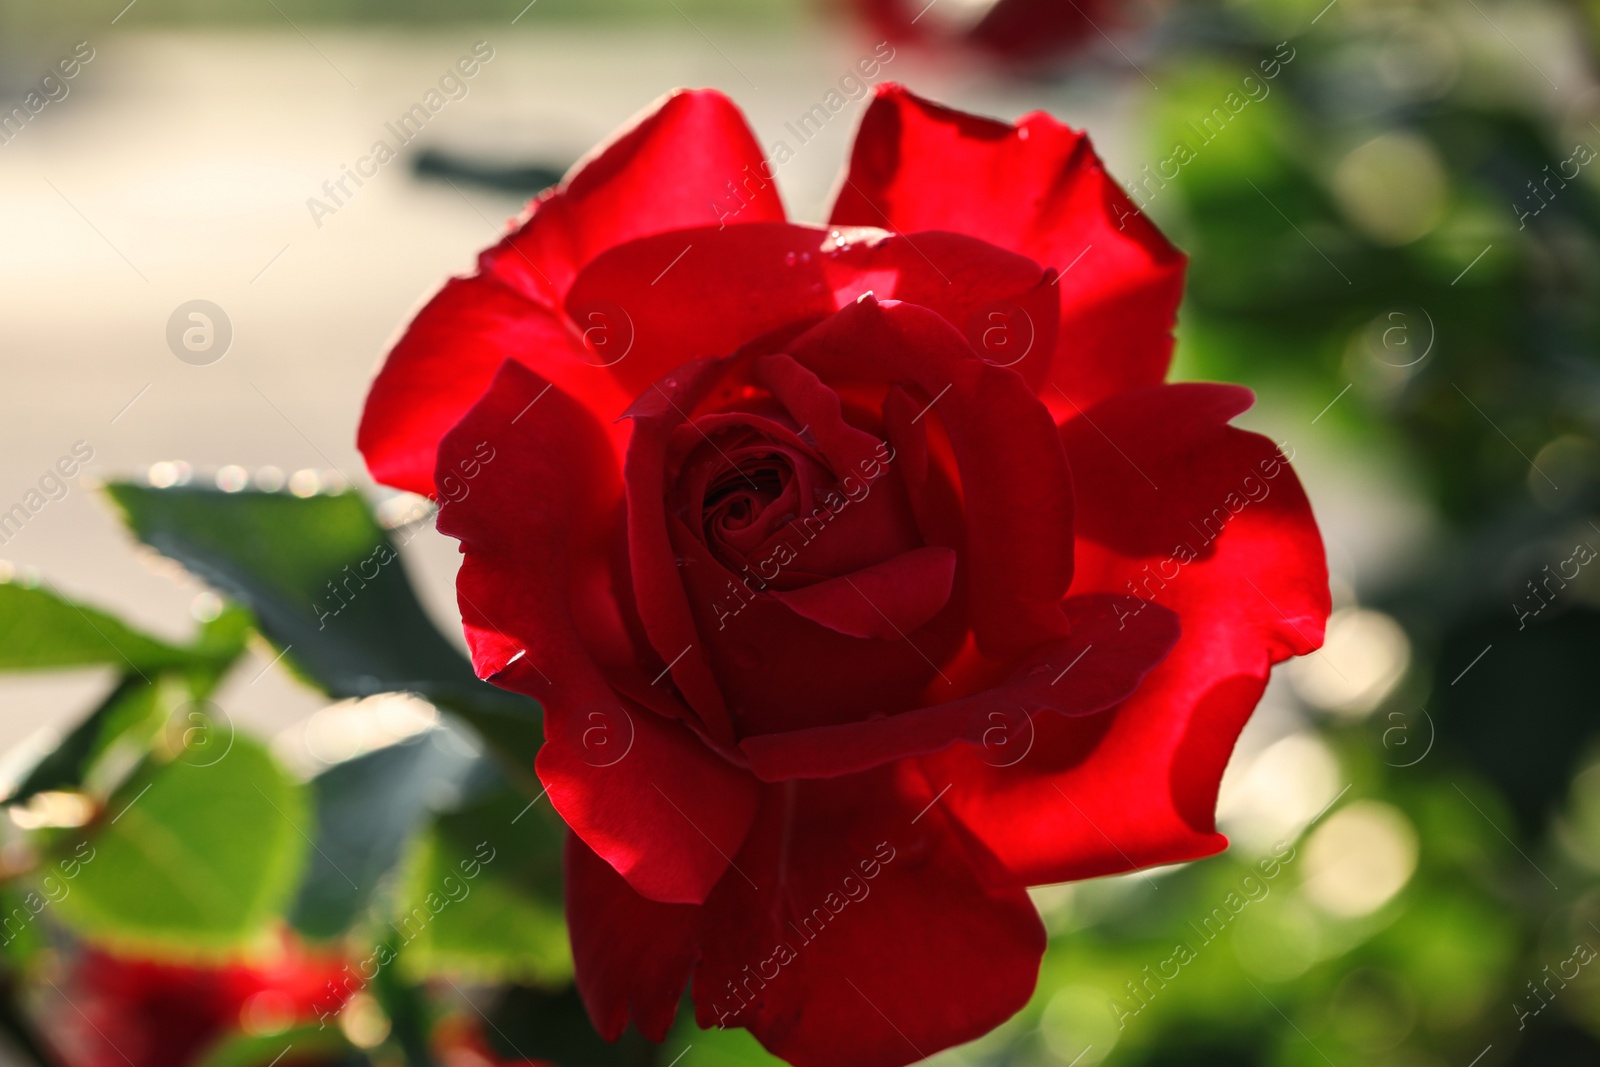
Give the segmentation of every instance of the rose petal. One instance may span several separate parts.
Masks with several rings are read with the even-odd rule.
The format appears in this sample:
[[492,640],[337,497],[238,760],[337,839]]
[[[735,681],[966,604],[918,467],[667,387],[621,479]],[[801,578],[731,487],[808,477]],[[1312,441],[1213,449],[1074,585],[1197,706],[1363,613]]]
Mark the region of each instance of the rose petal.
[[572,708],[553,718],[547,711],[546,743],[537,756],[536,769],[561,817],[641,895],[664,903],[701,903],[748,831],[756,796],[751,776],[714,753],[690,728],[614,698],[608,705]]
[[[1227,844],[1213,829],[1217,785],[1239,732],[1259,699],[1272,664],[1319,647],[1330,605],[1324,554],[1314,518],[1297,480],[1270,440],[1225,425],[1250,400],[1247,390],[1203,383],[1157,387],[1107,400],[1061,430],[1078,481],[1078,571],[1073,590],[1144,595],[1179,614],[1183,634],[1173,651],[1131,698],[1104,717],[1040,722],[1036,746],[1018,765],[997,770],[972,750],[952,749],[923,760],[931,777],[962,783],[946,798],[950,809],[1014,874],[1032,884],[1078,879],[1210,855]],[[1227,517],[1215,537],[1217,508]]]
[[797,1067],[898,1067],[981,1035],[1021,1009],[1033,990],[1046,935],[1024,891],[982,885],[928,785],[911,764],[903,764],[863,775],[821,782],[797,782],[764,790],[761,816],[729,873],[702,909],[701,956],[694,968],[693,991],[699,1025],[746,1026],[769,1051]]
[[1103,711],[1132,694],[1149,672],[1169,653],[1178,637],[1178,618],[1171,612],[1133,597],[1093,596],[1069,598],[1064,604],[1073,629],[1072,637],[1047,647],[1022,664],[1010,680],[964,698],[903,713],[856,722],[745,738],[740,746],[756,775],[767,782],[795,778],[825,778],[862,771],[895,760],[941,751],[960,742],[979,747],[987,765],[1007,767],[1021,761],[1034,743],[1035,723],[1046,711],[1076,717]]
[[949,600],[958,560],[955,551],[941,547],[922,547],[851,574],[787,591],[774,591],[770,595],[801,616],[849,636],[887,640],[904,636],[932,620]]
[[796,225],[760,224],[679,231],[646,238],[609,250],[584,268],[566,297],[569,314],[580,323],[596,308],[625,308],[632,339],[630,355],[612,368],[623,382],[638,392],[685,361],[726,356],[750,341],[776,331],[810,325],[870,293],[880,299],[898,299],[928,307],[946,318],[959,332],[981,340],[987,330],[992,343],[979,354],[1027,374],[1035,364],[1040,383],[1055,341],[1057,316],[1054,291],[1038,263],[968,235],[929,232],[907,239],[871,229],[842,231]]
[[580,837],[646,897],[667,902],[699,903],[714,884],[751,825],[756,799],[755,780],[710,751],[689,729],[616,695],[593,657],[597,648],[609,654],[627,640],[610,592],[609,558],[617,521],[618,486],[603,431],[576,401],[515,362],[507,362],[484,396],[440,444],[440,470],[462,472],[469,459],[479,464],[464,493],[442,504],[438,528],[461,541],[464,560],[458,579],[458,599],[478,675],[538,698],[545,706],[545,741],[535,766],[557,810]]
[[[921,231],[942,230],[975,235],[1059,271],[1060,320],[1049,381],[1084,408],[1116,392],[1162,382],[1171,359],[1173,323],[1181,297],[1186,261],[1133,206],[1122,189],[1105,172],[1086,136],[1039,112],[1025,116],[1014,126],[942,107],[888,83],[880,85],[858,133],[846,177],[831,217],[836,224],[884,227],[922,242]],[[1046,390],[1048,403],[1059,402]]]
[[662,904],[641,896],[608,864],[587,847],[577,835],[569,833],[565,851],[566,913],[574,960],[576,984],[595,1028],[607,1040],[616,1041],[631,1019],[648,1040],[662,1042],[674,1019],[697,952],[697,930],[700,908],[679,904]]
[[[509,358],[533,368],[591,410],[618,413],[627,402],[606,371],[586,361],[562,316],[487,277],[454,278],[418,313],[390,354],[373,383],[364,408],[357,441],[373,477],[381,483],[431,496],[436,494],[434,475],[439,441],[483,393],[499,366]],[[626,425],[613,428],[609,435],[619,456],[627,440]]]
[[530,296],[558,307],[580,269],[608,249],[641,237],[697,226],[782,221],[786,216],[763,154],[738,106],[716,90],[678,90],[648,107],[618,134],[577,163],[563,183],[531,204],[529,217],[497,246],[483,254],[480,268]]
[[918,527],[925,543],[962,549],[965,539],[964,527],[966,519],[955,483],[953,458],[947,463],[931,449],[927,431],[929,424],[922,416],[923,405],[914,399],[901,384],[890,387],[883,403],[885,430],[894,452],[895,463]]
[[797,423],[806,429],[841,477],[867,471],[886,450],[884,443],[872,435],[850,425],[844,420],[839,395],[824,384],[809,370],[801,366],[785,353],[775,353],[757,358],[753,369],[755,380],[768,389]]

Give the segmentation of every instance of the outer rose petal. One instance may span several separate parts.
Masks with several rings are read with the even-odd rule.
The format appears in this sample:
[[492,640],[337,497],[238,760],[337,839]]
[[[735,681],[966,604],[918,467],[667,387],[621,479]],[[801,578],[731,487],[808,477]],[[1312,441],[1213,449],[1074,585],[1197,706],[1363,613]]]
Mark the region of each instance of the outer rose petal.
[[[688,728],[619,698],[606,682],[583,635],[604,634],[612,625],[607,566],[620,492],[602,429],[575,401],[518,364],[506,363],[484,396],[440,444],[440,471],[464,472],[463,463],[478,462],[465,494],[442,504],[438,528],[461,541],[465,558],[458,580],[459,600],[474,665],[480,676],[540,699],[545,706],[545,743],[535,765],[554,805],[572,829],[646,897],[669,902],[699,903],[722,873],[753,819],[757,787],[751,777],[714,754]],[[483,442],[493,449],[493,458],[483,462]]]
[[699,1024],[747,1026],[768,1050],[799,1067],[898,1067],[987,1032],[1021,1008],[1032,992],[1047,938],[1034,908],[1023,889],[984,887],[969,863],[967,851],[914,764],[902,763],[861,775],[764,789],[760,816],[734,866],[702,909],[701,956],[695,968],[693,991]]
[[931,780],[957,782],[944,803],[1018,877],[1035,885],[1208,856],[1227,844],[1213,829],[1216,792],[1235,740],[1259,698],[1272,663],[1319,648],[1330,603],[1322,541],[1297,478],[1268,439],[1225,425],[1249,403],[1249,391],[1229,386],[1181,383],[1114,397],[1061,429],[1078,483],[1076,594],[1098,591],[1145,595],[1178,613],[1184,630],[1176,648],[1127,702],[1096,719],[1041,721],[1037,744],[1026,760],[998,772],[969,751],[952,750],[924,760]]
[[[421,310],[394,347],[370,389],[356,440],[372,476],[381,483],[427,495],[435,494],[434,473],[439,441],[484,392],[499,365],[510,358],[536,369],[591,410],[617,412],[628,402],[607,371],[593,364],[594,356],[584,352],[561,313],[529,300],[494,279],[479,276],[453,279]],[[616,427],[610,435],[619,454],[626,441],[626,427]]]
[[686,905],[658,903],[638,895],[618,873],[574,835],[569,835],[565,852],[567,922],[570,931],[578,989],[597,1030],[608,1040],[617,1040],[630,1018],[649,1040],[662,1042],[674,1019],[697,951],[696,936],[700,909]]
[[629,126],[577,163],[563,183],[531,204],[528,221],[482,257],[481,270],[495,274],[531,296],[559,305],[579,269],[608,249],[638,238],[683,228],[784,220],[785,214],[775,184],[765,176],[765,158],[738,106],[716,90],[678,90],[646,108]]
[[[631,127],[577,165],[562,185],[533,203],[528,221],[481,257],[478,275],[450,280],[417,317],[389,355],[368,399],[357,441],[376,480],[432,496],[433,459],[440,438],[481,395],[503,359],[516,358],[582,402],[609,427],[630,400],[615,384],[609,350],[585,349],[577,331],[563,321],[562,303],[573,278],[588,261],[616,244],[668,230],[719,222],[717,204],[730,197],[728,182],[743,190],[739,222],[780,221],[785,217],[774,185],[763,177],[762,154],[737,107],[715,91],[679,91],[653,106]],[[627,441],[627,424],[612,427],[613,442],[620,454]],[[601,319],[607,329],[620,330],[623,324]]]
[[678,231],[637,240],[598,257],[576,278],[566,299],[570,316],[581,323],[597,310],[624,309],[633,349],[613,369],[635,393],[686,361],[726,356],[745,343],[778,330],[810,325],[870,293],[880,300],[893,299],[924,306],[940,314],[994,365],[1012,366],[1036,387],[1044,382],[1056,341],[1057,294],[1043,268],[1032,260],[963,233],[922,233],[910,238],[871,228],[843,230],[788,224],[765,224]]
[[[1136,209],[1097,159],[1086,136],[1041,113],[1029,114],[1013,126],[935,105],[894,84],[882,84],[863,119],[832,220],[836,224],[886,227],[905,234],[938,229],[971,234],[1060,271],[1060,329],[1049,381],[1084,408],[1120,391],[1162,382],[1173,347],[1171,332],[1181,297],[1186,261]],[[1046,402],[1058,403],[1050,389]]]

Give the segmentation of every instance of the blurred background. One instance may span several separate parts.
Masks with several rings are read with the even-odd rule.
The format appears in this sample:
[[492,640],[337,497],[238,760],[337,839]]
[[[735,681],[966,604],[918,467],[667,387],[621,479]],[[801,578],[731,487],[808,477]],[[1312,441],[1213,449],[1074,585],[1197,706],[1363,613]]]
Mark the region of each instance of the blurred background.
[[[1166,4],[755,0],[338,0],[0,0],[0,669],[0,778],[14,802],[0,838],[1,1063],[26,1065],[641,1063],[703,1067],[774,1063],[742,1032],[699,1032],[685,1015],[667,1046],[598,1046],[573,1005],[549,810],[483,762],[469,720],[493,702],[459,677],[453,544],[434,532],[418,502],[373,487],[352,444],[366,385],[394,332],[448,274],[463,271],[523,203],[630,116],[674,86],[715,86],[734,96],[768,144],[889,40],[880,74],[949,104],[1006,118],[1039,108],[1090,132],[1111,170],[1192,260],[1174,376],[1243,382],[1260,398],[1241,422],[1282,442],[1306,485],[1328,543],[1336,609],[1323,652],[1281,668],[1228,769],[1219,814],[1234,847],[1205,863],[1036,891],[1053,937],[1036,998],[1013,1022],[938,1064],[1484,1067],[1600,1063],[1600,762],[1600,183],[1599,4],[1516,0],[1170,0]],[[399,545],[409,581],[383,609],[417,626],[405,659],[437,664],[422,698],[383,697],[399,652],[374,638],[337,667],[283,657],[316,575],[276,564],[254,536],[353,561],[384,541]],[[864,100],[854,98],[781,172],[791,216],[820,222]],[[478,63],[392,162],[333,196],[346,170],[464,56]],[[503,860],[414,937],[405,923],[442,877],[466,866],[486,819],[517,831]],[[209,793],[200,774],[219,750],[283,818],[260,822]],[[377,944],[402,961],[355,995],[338,977]],[[154,489],[215,488],[174,508]],[[111,658],[89,629],[137,651]]]

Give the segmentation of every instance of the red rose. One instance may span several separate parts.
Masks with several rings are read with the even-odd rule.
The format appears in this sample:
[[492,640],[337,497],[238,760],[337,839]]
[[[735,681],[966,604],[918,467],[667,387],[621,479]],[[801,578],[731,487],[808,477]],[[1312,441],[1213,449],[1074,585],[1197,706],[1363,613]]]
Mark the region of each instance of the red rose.
[[[117,956],[90,948],[76,957],[61,988],[44,994],[48,1033],[67,1067],[181,1067],[198,1062],[217,1041],[249,1024],[282,1027],[315,1020],[320,1012],[338,1009],[346,995],[341,985],[343,961],[333,956],[312,953],[286,938],[282,952],[267,961],[207,967],[187,966]],[[290,1055],[277,1067],[313,1067],[321,1059]]]
[[1247,390],[1215,384],[1163,385],[1185,262],[1107,177],[1084,136],[1036,113],[1011,126],[944,109],[886,85],[866,113],[829,229],[788,223],[758,146],[732,103],[712,91],[673,94],[539,199],[518,228],[422,309],[372,385],[359,443],[378,480],[441,497],[440,529],[462,541],[459,602],[477,672],[544,704],[546,741],[536,767],[569,827],[568,912],[580,990],[599,1029],[614,1038],[629,1020],[660,1040],[690,975],[699,1024],[747,1026],[771,1051],[797,1064],[901,1065],[986,1032],[1025,1004],[1046,939],[1024,887],[1206,857],[1226,846],[1212,819],[1220,774],[1274,662],[1317,648],[1329,606],[1321,540],[1296,478],[1271,442],[1226,425],[1251,402]]
[[986,4],[940,5],[923,0],[854,0],[855,4],[877,30],[892,39],[963,45],[1012,59],[1042,59],[1092,41],[1121,26],[1136,5],[1124,0],[995,0]]

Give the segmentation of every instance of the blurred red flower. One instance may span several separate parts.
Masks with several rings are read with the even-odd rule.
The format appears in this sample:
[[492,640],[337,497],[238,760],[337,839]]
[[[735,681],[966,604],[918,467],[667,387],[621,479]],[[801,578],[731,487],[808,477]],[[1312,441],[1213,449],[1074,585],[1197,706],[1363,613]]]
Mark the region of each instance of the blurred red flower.
[[631,1018],[648,1037],[664,1036],[690,975],[700,1025],[746,1026],[774,1053],[800,1065],[900,1065],[980,1035],[1022,1007],[1033,989],[1046,936],[1025,887],[1204,857],[1226,846],[1213,824],[1219,777],[1275,662],[1318,647],[1330,604],[1320,535],[1294,473],[1272,442],[1227,425],[1251,400],[1244,388],[1165,383],[1185,262],[1107,176],[1084,135],[1037,113],[1009,125],[950,110],[885,85],[866,113],[829,227],[788,223],[767,162],[735,106],[714,91],[674,94],[582,164],[467,276],[450,280],[408,327],[371,388],[358,442],[379,481],[441,498],[440,529],[462,542],[458,600],[477,672],[545,705],[538,773],[569,827],[567,907],[580,990],[599,1029],[614,1038]]
[[[342,958],[314,953],[285,937],[282,950],[264,961],[208,967],[187,966],[119,956],[88,948],[76,955],[59,990],[45,994],[46,1031],[67,1067],[181,1067],[198,1062],[221,1037],[244,1030],[278,1029],[317,1019],[321,1012],[336,1012],[347,997]],[[320,1060],[297,1058],[291,1053],[277,1067],[313,1067]]]
[[1112,31],[1137,18],[1139,5],[1126,0],[997,0],[991,3],[975,3],[967,0],[851,0],[877,31],[896,41],[919,41],[944,46],[958,46],[991,53],[1001,58],[1040,59],[1063,53]]

